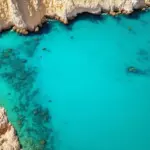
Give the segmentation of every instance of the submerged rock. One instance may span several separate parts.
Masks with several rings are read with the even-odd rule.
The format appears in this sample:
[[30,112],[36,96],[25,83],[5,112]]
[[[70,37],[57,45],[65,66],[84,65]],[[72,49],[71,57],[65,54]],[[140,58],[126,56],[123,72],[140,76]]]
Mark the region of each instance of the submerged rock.
[[16,137],[15,129],[13,127],[8,121],[5,110],[3,109],[5,108],[0,108],[0,150],[20,150],[20,146],[19,143],[17,135]]
[[127,68],[127,72],[130,73],[140,75],[147,75],[146,71],[144,71],[135,67],[131,66]]
[[[13,88],[17,95],[15,104],[12,103],[13,106],[12,111],[13,114],[16,114],[17,118],[15,121],[15,125],[17,126],[17,130],[19,134],[20,140],[23,150],[42,150],[47,149],[51,145],[51,141],[49,141],[50,135],[51,137],[51,132],[49,132],[49,126],[51,122],[51,118],[52,118],[48,109],[44,108],[40,105],[35,102],[40,98],[40,90],[36,87],[34,87],[34,83],[38,72],[37,67],[35,67],[29,66],[27,58],[21,58],[16,54],[17,55],[12,55],[14,51],[15,50],[9,49],[5,49],[7,50],[3,50],[0,54],[1,61],[0,61],[3,68],[9,68],[0,74],[3,79]],[[12,147],[12,145],[15,141],[18,142],[18,140],[16,136],[11,143],[12,144],[7,143],[10,141],[5,141],[5,139],[9,138],[5,131],[12,132],[11,134],[15,135],[14,129],[13,128],[10,124],[6,122],[6,124],[3,129],[2,127],[2,132],[3,136],[2,137],[0,133],[0,150],[20,150],[20,147]],[[11,97],[11,93],[7,93],[9,97]],[[4,71],[1,68],[0,71]],[[10,135],[10,139],[11,137],[13,135]],[[9,57],[4,57],[4,56],[8,56]],[[4,53],[6,54],[8,55],[4,55]],[[7,131],[7,127],[8,127],[8,131]],[[9,129],[11,130],[13,131],[9,131]],[[0,132],[1,134],[1,129]],[[3,139],[4,136],[4,141]],[[4,147],[7,146],[6,148]]]
[[40,143],[41,145],[45,145],[46,143],[46,141],[45,140],[41,140]]
[[132,31],[132,27],[130,25],[128,28],[129,31]]
[[133,73],[137,73],[138,72],[136,68],[134,67],[128,67],[127,70],[128,72]]

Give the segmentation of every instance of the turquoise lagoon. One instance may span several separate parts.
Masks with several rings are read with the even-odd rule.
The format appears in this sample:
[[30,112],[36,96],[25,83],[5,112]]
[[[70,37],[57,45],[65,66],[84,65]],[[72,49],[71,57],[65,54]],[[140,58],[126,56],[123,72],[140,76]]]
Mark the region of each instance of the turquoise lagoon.
[[[16,129],[22,146],[23,150],[115,150],[150,150],[150,12],[146,13],[136,13],[130,16],[117,16],[119,17],[83,15],[79,17],[69,25],[66,26],[56,21],[51,20],[46,24],[39,34],[33,34],[26,36],[21,36],[11,31],[0,34],[0,105],[6,108],[9,119]],[[134,72],[129,72],[127,67],[133,67],[137,70]]]

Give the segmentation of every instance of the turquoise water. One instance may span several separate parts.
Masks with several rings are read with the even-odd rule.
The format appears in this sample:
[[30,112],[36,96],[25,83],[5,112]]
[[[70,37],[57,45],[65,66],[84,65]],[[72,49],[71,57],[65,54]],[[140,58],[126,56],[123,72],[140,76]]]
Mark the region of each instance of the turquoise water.
[[[73,22],[70,25],[66,26],[56,21],[52,21],[48,22],[39,34],[32,34],[28,36],[21,36],[11,31],[1,34],[0,39],[0,97],[0,104],[6,108],[9,119],[16,128],[23,150],[104,150],[150,150],[150,50],[150,12],[146,13],[137,13],[130,16],[117,16],[119,17],[83,15],[79,17]],[[137,71],[129,72],[130,67],[132,67]]]

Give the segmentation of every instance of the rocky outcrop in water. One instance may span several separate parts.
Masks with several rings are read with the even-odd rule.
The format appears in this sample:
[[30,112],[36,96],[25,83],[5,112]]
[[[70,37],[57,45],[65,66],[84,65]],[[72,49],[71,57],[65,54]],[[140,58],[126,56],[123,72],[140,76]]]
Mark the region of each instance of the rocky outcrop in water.
[[0,150],[20,150],[20,148],[17,136],[16,137],[15,131],[13,127],[8,121],[5,110],[3,109],[5,108],[0,108]]
[[37,32],[37,25],[41,25],[43,21],[45,21],[46,20],[42,18],[45,16],[51,17],[59,20],[65,23],[68,23],[68,19],[72,19],[73,18],[78,14],[84,12],[88,12],[94,14],[99,14],[103,12],[112,14],[113,15],[117,13],[123,13],[127,14],[131,13],[134,9],[137,9],[142,8],[146,6],[146,4],[149,4],[149,0],[97,0],[0,0],[0,30],[10,28],[11,26],[15,26],[13,29],[20,33],[28,34],[27,30],[33,31],[36,29]]

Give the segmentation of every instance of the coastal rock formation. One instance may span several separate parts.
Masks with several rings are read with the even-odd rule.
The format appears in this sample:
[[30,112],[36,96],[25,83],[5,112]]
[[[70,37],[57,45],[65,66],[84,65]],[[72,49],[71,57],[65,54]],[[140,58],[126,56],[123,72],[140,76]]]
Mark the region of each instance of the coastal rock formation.
[[148,4],[149,4],[149,0],[97,0],[0,0],[0,30],[9,28],[13,26],[15,26],[14,28],[17,32],[26,34],[28,33],[26,30],[34,31],[36,29],[37,25],[40,25],[44,20],[45,22],[44,16],[46,16],[54,18],[59,20],[65,23],[68,23],[68,19],[72,19],[73,18],[78,14],[84,12],[88,12],[94,14],[99,14],[103,12],[109,13],[113,15],[117,12],[122,13],[128,14],[132,12],[133,12],[134,9],[138,9],[143,8]]
[[3,109],[5,108],[0,108],[0,150],[20,150],[20,148],[17,136],[15,135],[15,131],[13,127],[8,121],[5,110]]

